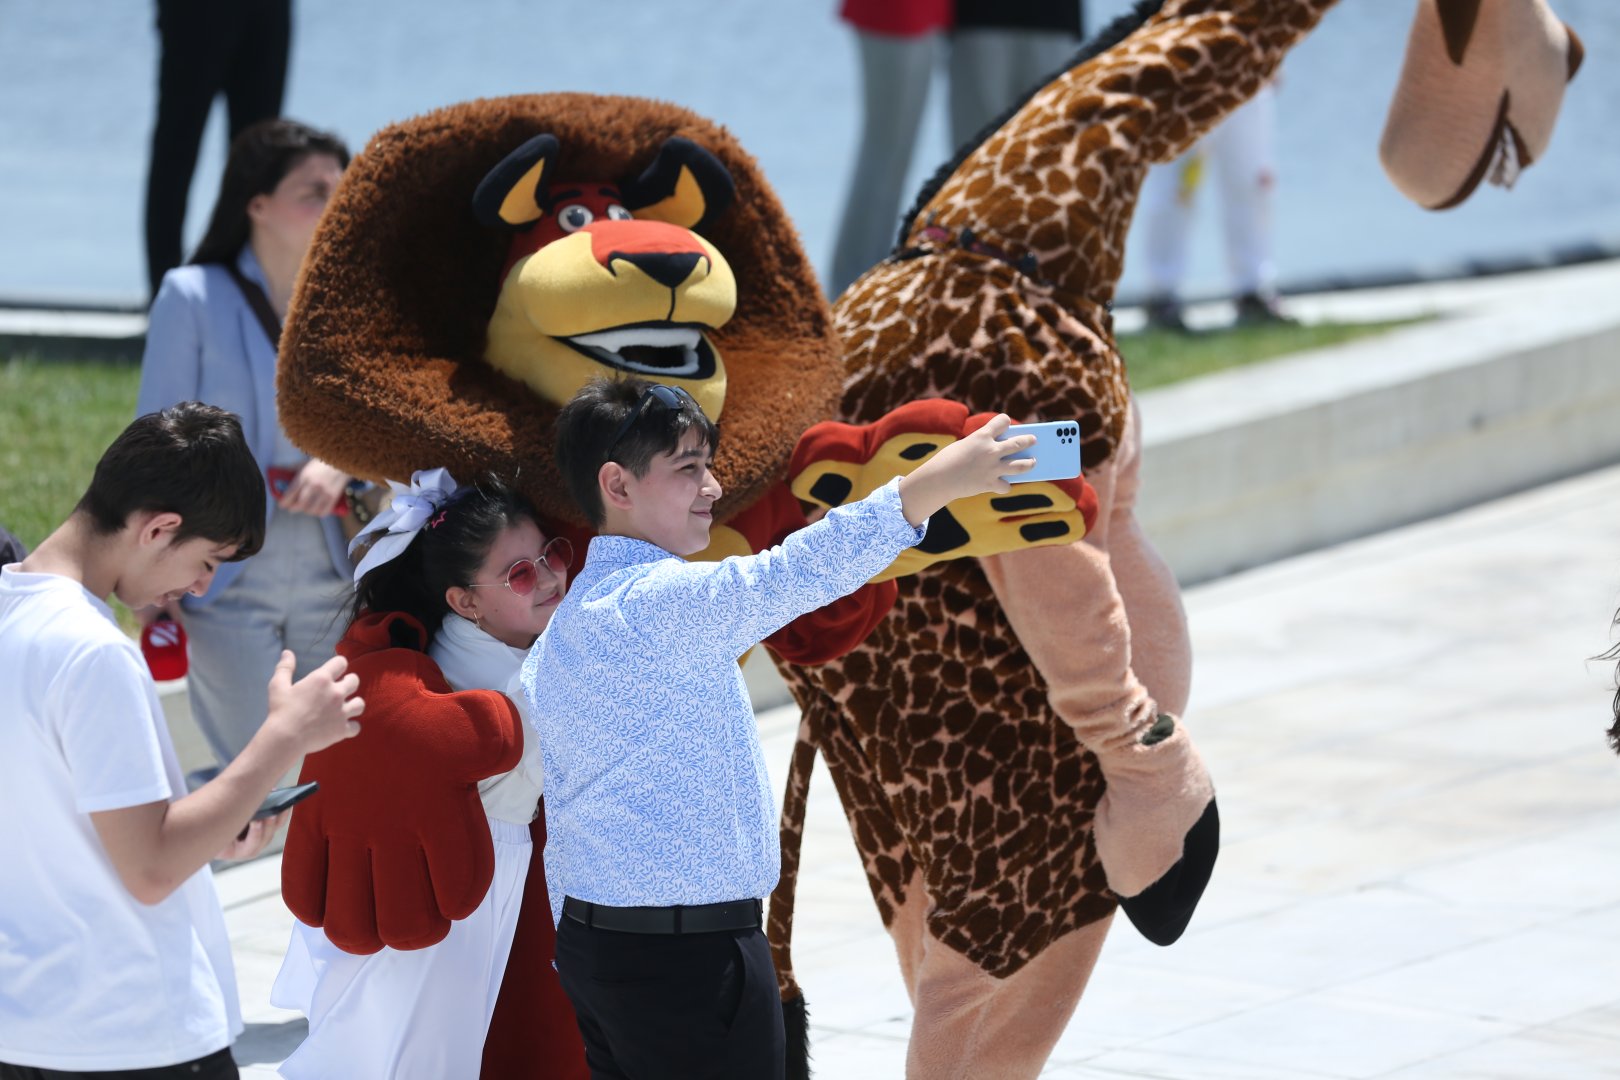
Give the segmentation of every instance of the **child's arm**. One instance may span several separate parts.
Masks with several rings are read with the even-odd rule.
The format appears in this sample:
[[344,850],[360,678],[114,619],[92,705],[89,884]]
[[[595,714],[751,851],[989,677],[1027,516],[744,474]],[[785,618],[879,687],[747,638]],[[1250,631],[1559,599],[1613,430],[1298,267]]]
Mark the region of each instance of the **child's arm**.
[[789,535],[780,545],[752,556],[727,559],[717,564],[668,563],[629,589],[623,600],[627,613],[664,647],[723,650],[732,659],[799,616],[845,596],[887,567],[902,550],[920,541],[928,517],[951,501],[989,491],[1006,492],[1010,486],[1001,476],[1033,468],[1033,459],[1003,460],[1032,446],[1033,435],[995,441],[1011,424],[1002,414],[975,432],[940,450],[913,472],[859,500],[831,510],[822,520]]
[[938,451],[932,458],[900,480],[899,489],[906,520],[919,527],[933,514],[952,501],[987,492],[1008,493],[1012,485],[1003,478],[1006,474],[1030,471],[1037,462],[1031,458],[1006,463],[1005,458],[1033,447],[1038,439],[1031,434],[998,441],[1012,424],[1007,414],[998,414],[978,430]]
[[228,848],[276,783],[302,756],[358,733],[363,701],[353,695],[358,683],[353,675],[345,675],[346,662],[337,656],[295,684],[291,677],[295,661],[292,653],[284,651],[269,686],[269,715],[247,748],[215,779],[197,791],[172,802],[166,800],[89,814],[104,848],[128,891],[143,904],[158,904],[200,868]]

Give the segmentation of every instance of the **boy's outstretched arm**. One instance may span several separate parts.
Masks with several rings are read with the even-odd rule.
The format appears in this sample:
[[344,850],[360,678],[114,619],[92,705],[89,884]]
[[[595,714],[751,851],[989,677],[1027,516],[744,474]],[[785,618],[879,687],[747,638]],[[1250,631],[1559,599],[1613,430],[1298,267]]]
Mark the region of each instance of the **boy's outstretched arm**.
[[640,626],[658,627],[662,635],[679,633],[693,645],[737,656],[800,616],[856,590],[907,547],[918,542],[928,517],[952,500],[1010,488],[1002,476],[1032,468],[1033,462],[1003,460],[1032,446],[1033,435],[998,441],[1011,422],[1000,414],[978,430],[944,448],[913,471],[859,500],[836,507],[823,519],[787,536],[779,545],[753,555],[705,564],[669,562],[623,594],[620,601]]
[[90,818],[123,884],[136,899],[145,904],[158,904],[211,859],[221,856],[246,857],[268,840],[273,827],[260,823],[241,845],[234,841],[270,790],[301,756],[359,733],[358,718],[365,704],[354,695],[359,681],[346,671],[346,661],[337,656],[295,684],[291,678],[295,663],[293,654],[284,650],[269,685],[269,713],[263,726],[242,753],[211,782],[179,799],[91,813]]

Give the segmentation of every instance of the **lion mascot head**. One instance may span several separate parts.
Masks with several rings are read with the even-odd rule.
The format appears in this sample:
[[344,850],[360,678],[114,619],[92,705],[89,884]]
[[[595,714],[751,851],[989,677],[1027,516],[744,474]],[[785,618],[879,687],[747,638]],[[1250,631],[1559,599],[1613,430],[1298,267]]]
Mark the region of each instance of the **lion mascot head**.
[[552,458],[555,414],[576,390],[595,377],[631,374],[685,387],[724,428],[714,470],[725,490],[717,519],[733,518],[781,480],[800,433],[833,412],[840,390],[840,352],[827,306],[793,229],[755,162],[724,129],[676,106],[628,97],[551,94],[481,100],[436,111],[380,131],[351,165],[323,220],[300,278],[282,340],[277,397],[285,430],[301,448],[359,477],[405,479],[416,469],[444,466],[460,478],[491,470],[511,479],[555,526],[582,527]]

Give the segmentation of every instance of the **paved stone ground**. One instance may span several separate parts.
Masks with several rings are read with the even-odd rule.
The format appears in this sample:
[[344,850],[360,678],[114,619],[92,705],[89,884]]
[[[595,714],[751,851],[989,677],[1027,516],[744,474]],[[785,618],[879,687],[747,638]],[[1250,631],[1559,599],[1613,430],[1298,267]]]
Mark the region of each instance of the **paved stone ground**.
[[[1615,467],[1424,524],[1194,588],[1187,596],[1198,663],[1190,722],[1218,780],[1225,848],[1206,901],[1184,941],[1161,951],[1118,925],[1045,1077],[1267,1080],[1354,1077],[1505,1078],[1620,1077],[1620,761],[1602,745],[1612,668],[1585,659],[1607,647],[1607,624],[1620,602],[1620,471]],[[911,1011],[826,774],[813,785],[796,928],[796,963],[811,1004],[818,1074],[828,1080],[892,1080],[901,1076]],[[266,1077],[302,1035],[303,1021],[266,1003],[290,921],[278,898],[276,859],[221,873],[249,1029],[237,1048],[247,1077]],[[780,789],[797,718],[791,706],[760,715],[766,753]]]

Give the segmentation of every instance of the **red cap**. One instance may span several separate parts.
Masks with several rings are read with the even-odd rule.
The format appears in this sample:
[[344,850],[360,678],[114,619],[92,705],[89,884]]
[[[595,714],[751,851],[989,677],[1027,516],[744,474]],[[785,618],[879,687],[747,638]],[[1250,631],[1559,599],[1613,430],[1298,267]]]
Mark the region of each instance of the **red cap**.
[[185,677],[188,668],[187,641],[185,632],[180,623],[163,615],[146,626],[141,635],[141,649],[155,681],[168,681]]

